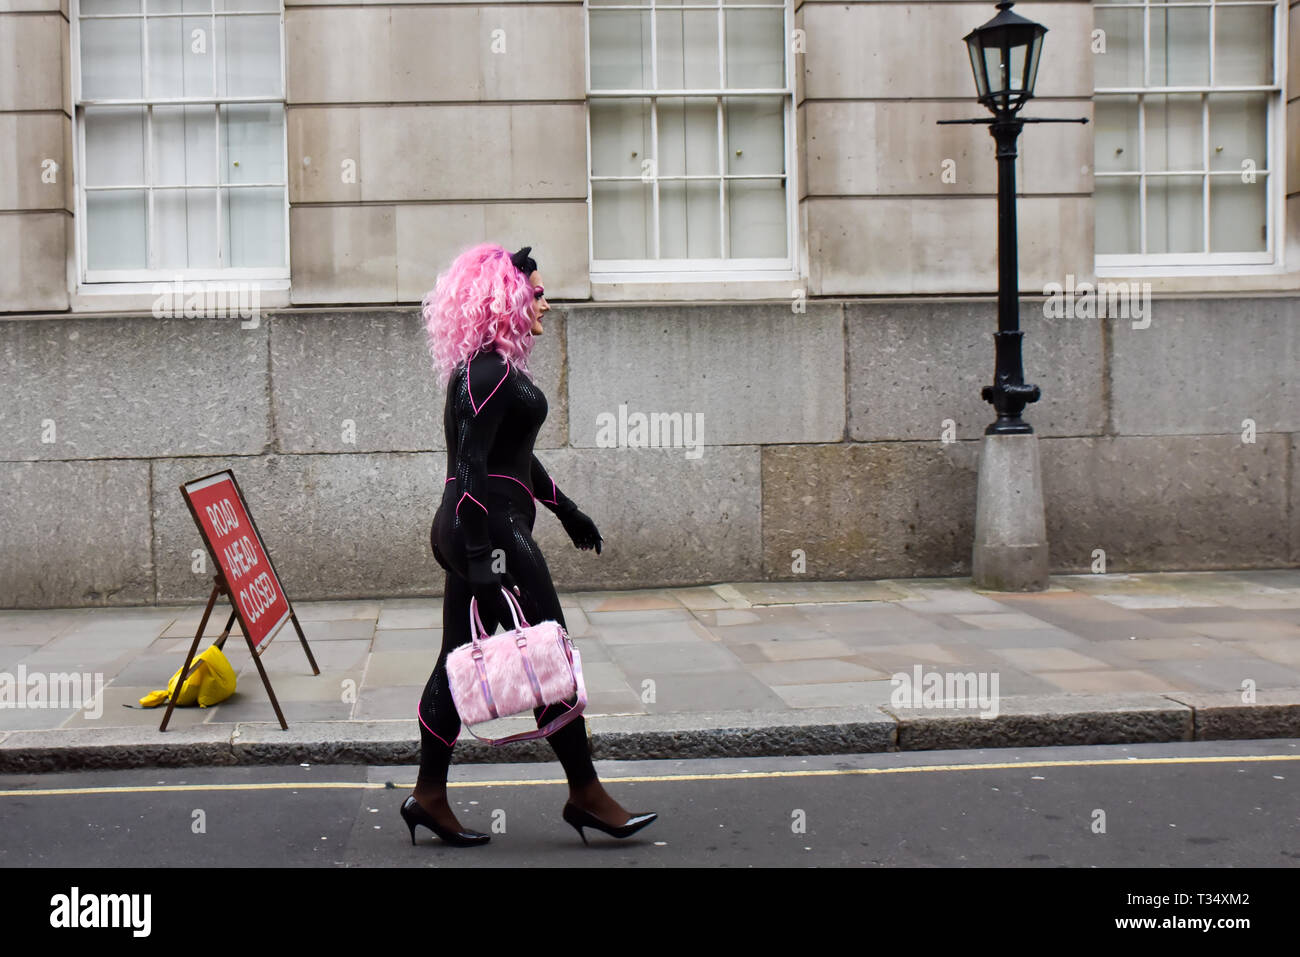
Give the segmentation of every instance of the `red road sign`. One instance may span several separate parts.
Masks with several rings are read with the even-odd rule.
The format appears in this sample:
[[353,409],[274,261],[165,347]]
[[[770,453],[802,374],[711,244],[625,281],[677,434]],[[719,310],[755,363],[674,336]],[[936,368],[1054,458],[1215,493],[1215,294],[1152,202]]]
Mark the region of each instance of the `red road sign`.
[[291,615],[290,606],[232,472],[226,470],[184,484],[181,489],[210,553],[224,575],[241,626],[259,655]]

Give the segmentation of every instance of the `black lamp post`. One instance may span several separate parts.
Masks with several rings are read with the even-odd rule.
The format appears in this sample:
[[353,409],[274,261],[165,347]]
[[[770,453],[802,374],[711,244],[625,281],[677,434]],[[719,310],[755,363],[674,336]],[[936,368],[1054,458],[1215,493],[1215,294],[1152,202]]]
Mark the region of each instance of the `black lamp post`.
[[985,434],[1033,433],[1032,427],[1020,417],[1025,406],[1040,399],[1040,388],[1023,382],[1022,333],[1019,327],[1017,233],[1015,199],[1015,177],[1016,141],[1025,122],[1088,122],[1084,119],[1020,118],[1019,111],[1032,96],[1046,28],[1011,11],[1014,2],[997,2],[998,15],[965,36],[980,103],[992,111],[992,118],[944,121],[939,124],[963,123],[988,124],[997,145],[998,179],[998,330],[995,334],[996,363],[994,384],[983,388],[981,397],[994,405],[999,418],[985,429]]

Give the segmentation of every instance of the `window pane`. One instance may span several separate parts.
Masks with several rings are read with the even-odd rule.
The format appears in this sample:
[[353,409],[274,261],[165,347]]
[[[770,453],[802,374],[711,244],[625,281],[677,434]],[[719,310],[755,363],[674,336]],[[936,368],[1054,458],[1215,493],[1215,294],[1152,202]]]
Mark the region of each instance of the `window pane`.
[[712,99],[665,98],[659,101],[658,130],[660,159],[659,172],[664,175],[716,175],[718,171],[718,118],[716,101]]
[[1138,9],[1122,9],[1106,10],[1098,8],[1095,12],[1095,26],[1105,33],[1105,53],[1094,57],[1095,85],[1099,88],[1126,88],[1142,86],[1144,82],[1143,69],[1143,42],[1142,11]]
[[784,182],[763,180],[730,180],[726,184],[729,220],[730,255],[734,258],[750,258],[783,257],[787,256],[786,203]]
[[1011,49],[1010,54],[1009,85],[1012,90],[1024,90],[1026,52],[1028,52],[1028,47],[1022,46],[1016,46]]
[[[162,185],[216,185],[215,106],[174,106],[160,105],[153,108],[154,183]],[[215,211],[215,200],[210,206]]]
[[1150,32],[1151,84],[1155,86],[1193,86],[1209,84],[1209,8],[1154,8],[1150,9]]
[[1170,177],[1148,177],[1147,182],[1147,225],[1148,229],[1147,252],[1151,254],[1194,252],[1204,252],[1203,221],[1203,178],[1199,176],[1174,176]]
[[112,14],[139,14],[141,10],[141,0],[81,0],[79,7],[79,14],[83,17],[88,16]]
[[1209,97],[1210,144],[1210,169],[1240,171],[1246,161],[1251,161],[1256,170],[1268,169],[1267,140],[1267,94],[1217,94]]
[[85,150],[85,180],[87,186],[128,185],[145,185],[145,166],[144,162],[146,135],[143,107],[87,107],[84,112]]
[[222,183],[285,182],[283,122],[284,107],[279,104],[242,104],[221,106]]
[[276,267],[285,265],[284,187],[269,188],[222,188],[222,213],[225,229],[226,264],[231,267]]
[[1042,53],[1042,44],[1041,40],[1035,44],[1031,44],[1032,57],[1023,73],[1021,82],[1026,89],[1036,89],[1036,80]]
[[591,140],[593,176],[640,176],[654,173],[653,168],[645,164],[651,158],[651,124],[649,100],[635,99],[601,99],[590,101]]
[[784,9],[780,8],[771,10],[730,10],[725,13],[726,47],[726,86],[730,88],[785,88],[784,33]]
[[1127,178],[1098,178],[1095,182],[1095,249],[1098,254],[1136,254],[1140,252],[1139,230],[1140,226],[1139,182],[1137,177]]
[[93,270],[143,268],[147,267],[146,236],[146,192],[142,190],[114,190],[105,192],[91,191],[86,193],[87,221],[87,267]]
[[592,184],[593,198],[593,238],[595,259],[645,259],[653,256],[653,244],[650,232],[653,223],[652,204],[653,200],[652,185],[638,182],[601,182]]
[[158,246],[158,265],[162,268],[184,268],[215,267],[219,265],[217,250],[216,189],[179,189],[175,190],[155,190],[154,195],[155,235]]
[[211,96],[213,88],[212,64],[213,42],[210,18],[150,18],[147,25],[149,40],[149,96],[156,98],[166,98],[192,96]]
[[1216,10],[1215,85],[1271,85],[1274,81],[1273,7],[1232,7],[1219,3]]
[[1267,177],[1257,176],[1254,183],[1243,183],[1239,176],[1211,177],[1210,196],[1211,252],[1261,252],[1267,250]]
[[721,85],[718,61],[717,15],[715,11],[681,10],[657,13],[658,74],[657,83],[659,89],[713,89]]
[[648,11],[593,11],[589,11],[590,47],[590,72],[592,89],[649,89],[651,85],[650,46],[650,20]]
[[719,185],[717,181],[668,182],[660,183],[661,258],[719,258],[721,254],[719,209],[720,205]]
[[990,93],[1004,93],[1007,88],[1007,84],[1000,48],[991,47],[984,49],[984,65],[981,73],[987,78]]
[[783,99],[779,97],[763,98],[729,98],[725,100],[727,139],[727,172],[741,174],[785,173],[784,146]]
[[213,8],[212,0],[149,0],[149,14],[164,13],[201,13],[210,12]]
[[141,20],[135,18],[122,20],[84,20],[80,22],[81,38],[81,72],[82,94],[85,99],[112,99],[141,98],[143,94],[141,43]]
[[[215,0],[214,5],[216,11],[240,11],[244,12],[253,11],[278,12],[280,8],[280,0]],[[208,2],[208,0],[186,0],[186,2]]]
[[1202,113],[1200,95],[1176,94],[1172,95],[1154,95],[1146,98],[1146,169],[1151,171],[1203,170]]
[[282,92],[280,58],[280,17],[276,16],[217,17],[217,95],[222,96],[279,96]]
[[1100,172],[1119,171],[1139,171],[1139,139],[1138,100],[1136,96],[1107,96],[1097,98],[1095,102],[1095,170]]

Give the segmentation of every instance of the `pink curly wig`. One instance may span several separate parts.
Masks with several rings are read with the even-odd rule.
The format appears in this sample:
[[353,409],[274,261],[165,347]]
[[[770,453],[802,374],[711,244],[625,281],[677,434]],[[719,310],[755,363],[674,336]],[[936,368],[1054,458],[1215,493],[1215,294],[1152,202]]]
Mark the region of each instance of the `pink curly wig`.
[[499,244],[483,243],[461,252],[445,272],[438,275],[435,287],[423,299],[422,310],[430,351],[440,387],[445,388],[455,367],[487,345],[495,348],[532,381],[526,362],[534,345],[532,310],[534,288],[528,278],[513,264],[510,253]]

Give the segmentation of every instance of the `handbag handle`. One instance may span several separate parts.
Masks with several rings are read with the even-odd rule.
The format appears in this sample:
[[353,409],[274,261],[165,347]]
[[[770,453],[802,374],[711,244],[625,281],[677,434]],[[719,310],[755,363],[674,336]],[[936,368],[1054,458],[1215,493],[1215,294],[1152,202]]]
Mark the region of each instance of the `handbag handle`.
[[[485,627],[478,612],[477,598],[472,597],[470,604],[470,627],[472,640],[477,647],[480,636],[484,638],[488,637]],[[516,597],[503,587],[501,591],[506,597],[507,601],[514,624],[514,630],[517,631],[529,626]]]

